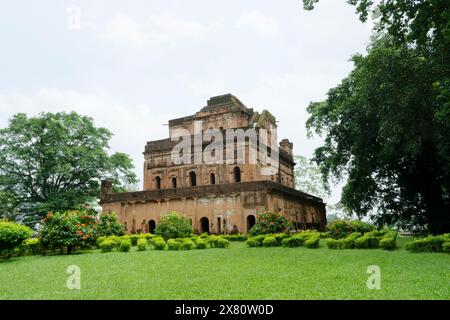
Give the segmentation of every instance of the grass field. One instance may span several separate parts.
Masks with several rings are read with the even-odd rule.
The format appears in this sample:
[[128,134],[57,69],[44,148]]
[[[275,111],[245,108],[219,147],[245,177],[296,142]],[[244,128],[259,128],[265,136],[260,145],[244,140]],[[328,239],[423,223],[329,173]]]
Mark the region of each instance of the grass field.
[[[413,254],[401,248],[392,252],[380,250],[329,250],[322,239],[320,249],[294,248],[247,248],[244,243],[233,243],[229,249],[214,249],[183,251],[154,251],[137,252],[135,247],[130,253],[102,253],[94,251],[69,256],[23,257],[0,261],[0,299],[450,299],[450,255],[442,253]],[[81,269],[81,290],[69,290],[66,286],[66,268],[70,265],[78,265]],[[366,272],[369,265],[378,265],[381,269],[381,290],[369,290],[365,284],[369,276]]]

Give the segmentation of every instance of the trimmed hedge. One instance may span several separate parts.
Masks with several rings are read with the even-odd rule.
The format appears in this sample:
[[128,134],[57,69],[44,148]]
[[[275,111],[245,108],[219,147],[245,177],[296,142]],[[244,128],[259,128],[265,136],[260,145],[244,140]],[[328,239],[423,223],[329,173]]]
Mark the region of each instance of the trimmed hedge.
[[201,238],[198,238],[195,243],[196,243],[196,248],[199,249],[206,249],[207,247],[207,243],[208,245],[207,241]]
[[119,251],[124,252],[129,252],[132,246],[132,243],[130,239],[122,239],[119,245]]
[[102,252],[108,252],[112,251],[115,247],[116,246],[114,242],[110,239],[105,239],[98,245]]
[[166,247],[166,241],[161,237],[154,237],[152,240],[152,244],[155,249],[158,250],[164,250]]
[[267,236],[263,241],[263,246],[266,247],[274,247],[279,246],[279,244],[276,239],[275,237],[271,236]]
[[438,236],[429,236],[425,238],[416,240],[409,242],[405,245],[405,247],[408,251],[415,252],[443,252],[444,248],[443,247],[444,243],[445,243],[449,241],[447,237],[447,235],[440,235]]
[[446,241],[448,242],[444,242],[442,245],[442,251],[446,253],[450,253],[450,241]]
[[147,248],[148,243],[147,239],[143,238],[139,238],[137,241],[137,246],[139,251],[145,251]]

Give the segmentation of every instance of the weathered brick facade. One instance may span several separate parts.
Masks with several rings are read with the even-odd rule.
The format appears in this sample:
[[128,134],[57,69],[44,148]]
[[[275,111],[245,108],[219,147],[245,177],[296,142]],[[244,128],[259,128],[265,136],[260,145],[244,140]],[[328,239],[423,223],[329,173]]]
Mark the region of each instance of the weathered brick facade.
[[[247,232],[257,218],[257,212],[268,210],[282,212],[298,229],[313,228],[322,230],[326,224],[325,205],[321,199],[296,190],[294,173],[293,146],[286,138],[279,145],[279,166],[276,172],[270,175],[261,174],[262,165],[259,161],[255,164],[249,160],[254,149],[249,139],[245,139],[244,147],[238,148],[236,142],[232,151],[235,157],[239,151],[245,156],[245,162],[241,164],[225,162],[221,164],[188,164],[174,165],[171,159],[171,153],[177,142],[169,139],[147,142],[144,154],[144,176],[143,191],[127,193],[111,193],[111,186],[107,183],[102,183],[101,204],[105,213],[116,212],[121,222],[126,223],[128,232],[151,232],[158,223],[161,216],[171,211],[175,211],[188,217],[192,222],[195,232],[228,233],[232,231]],[[260,113],[246,107],[235,97],[229,94],[208,99],[208,105],[194,115],[169,121],[169,132],[171,136],[178,129],[184,129],[194,136],[196,123],[202,121],[200,131],[205,132],[209,129],[217,129],[226,136],[227,129],[241,129],[245,131],[250,128],[267,130],[270,142],[271,135],[276,135],[276,120],[267,110]],[[200,152],[204,151],[210,142],[204,142]],[[192,159],[197,155],[198,150],[192,149]],[[228,153],[224,147],[224,160]]]

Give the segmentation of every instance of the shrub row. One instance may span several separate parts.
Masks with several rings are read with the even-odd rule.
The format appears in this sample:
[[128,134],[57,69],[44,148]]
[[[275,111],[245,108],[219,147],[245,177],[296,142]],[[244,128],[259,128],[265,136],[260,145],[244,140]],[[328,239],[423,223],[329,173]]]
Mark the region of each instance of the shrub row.
[[396,245],[397,232],[390,230],[375,230],[373,231],[367,232],[362,235],[360,232],[354,232],[349,235],[345,238],[341,239],[332,239],[334,238],[327,239],[327,244],[328,248],[333,249],[351,249],[356,248],[363,249],[376,248],[380,247],[386,250],[390,250],[395,249]]
[[450,253],[450,234],[444,234],[437,236],[429,236],[425,238],[412,241],[407,243],[405,247],[408,251],[415,252],[445,252]]
[[293,247],[305,246],[309,248],[318,248],[320,240],[320,233],[313,231],[304,231],[299,233],[291,235],[290,234],[282,233],[253,236],[255,237],[249,237],[246,243],[249,247]]
[[230,241],[221,236],[204,236],[202,237],[194,235],[190,237],[164,240],[163,237],[150,234],[144,234],[142,235],[127,235],[120,237],[116,236],[100,237],[98,240],[98,247],[103,252],[109,252],[115,250],[126,252],[130,250],[132,246],[137,246],[139,251],[144,251],[151,246],[156,250],[179,250],[206,249],[207,247],[214,248],[228,248],[230,244]]

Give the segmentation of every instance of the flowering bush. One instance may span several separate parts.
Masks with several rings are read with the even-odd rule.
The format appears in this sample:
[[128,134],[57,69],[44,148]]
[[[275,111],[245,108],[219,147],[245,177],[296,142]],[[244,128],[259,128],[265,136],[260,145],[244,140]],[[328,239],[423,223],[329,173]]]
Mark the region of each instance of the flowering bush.
[[94,215],[90,214],[87,210],[74,210],[60,213],[54,213],[50,212],[45,218],[39,235],[41,240],[41,247],[52,250],[59,250],[62,254],[65,249],[69,255],[71,253],[78,248],[90,247],[96,243],[97,233],[97,224]]
[[6,258],[9,258],[12,251],[14,249],[21,245],[23,241],[33,235],[33,231],[29,228],[23,225],[11,222],[0,222],[0,255]]
[[268,212],[265,212],[257,214],[257,223],[249,230],[249,234],[252,236],[264,234],[286,233],[294,229],[292,223],[287,220],[284,216],[279,213]]

